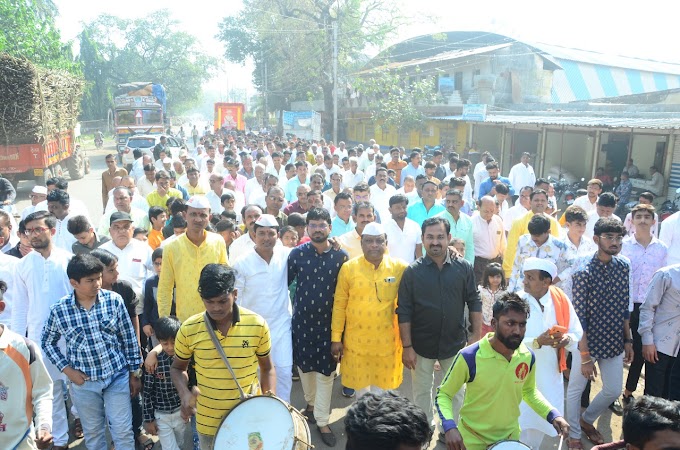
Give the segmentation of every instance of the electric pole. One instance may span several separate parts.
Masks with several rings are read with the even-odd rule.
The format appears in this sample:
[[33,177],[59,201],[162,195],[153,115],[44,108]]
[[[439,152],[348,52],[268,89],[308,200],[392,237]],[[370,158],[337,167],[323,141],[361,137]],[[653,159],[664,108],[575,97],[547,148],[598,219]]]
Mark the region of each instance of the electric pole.
[[336,20],[333,21],[333,131],[332,135],[334,144],[337,145],[338,139],[338,97],[337,93],[338,87],[338,77],[337,73],[338,63],[338,40],[337,36],[338,32],[338,21],[336,16]]

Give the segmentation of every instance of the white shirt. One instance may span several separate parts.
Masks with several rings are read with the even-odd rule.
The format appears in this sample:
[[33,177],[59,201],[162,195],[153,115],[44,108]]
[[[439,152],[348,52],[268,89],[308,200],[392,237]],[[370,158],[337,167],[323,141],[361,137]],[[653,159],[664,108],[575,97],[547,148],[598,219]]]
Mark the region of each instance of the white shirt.
[[524,216],[529,210],[523,207],[518,201],[514,206],[509,208],[502,216],[505,231],[509,232],[512,226],[512,222],[517,219]]
[[[588,213],[588,221],[586,225],[586,230],[583,236],[583,238],[592,240],[594,233],[594,227],[596,223],[600,218],[596,210]],[[613,213],[611,217],[621,222],[621,219]]]
[[413,191],[406,193],[403,186],[396,191],[396,193],[405,195],[408,198],[409,202],[409,206],[414,204],[418,202],[420,199],[420,197],[417,192],[417,190],[414,186]]
[[481,183],[488,177],[488,172],[486,169],[486,163],[480,161],[475,167],[473,172],[474,182],[475,180],[474,189],[475,197],[478,197],[478,195]]
[[29,338],[38,344],[41,340],[41,335],[44,325],[50,314],[50,307],[56,303],[63,297],[70,294],[73,290],[66,272],[67,265],[73,255],[59,248],[54,247],[46,260],[38,251],[32,251],[22,258],[16,266],[15,278],[16,284],[16,300],[13,304],[12,324],[11,329],[22,336],[26,335],[27,329]]
[[488,222],[482,218],[479,212],[475,212],[471,218],[473,225],[473,235],[475,255],[486,259],[493,259],[499,256],[502,256],[506,248],[507,244],[503,220],[497,215],[493,215],[492,219]]
[[[141,195],[136,192],[131,199],[131,204],[132,208],[136,208],[146,212],[148,214],[149,205],[145,198]],[[105,214],[113,213],[116,209],[113,199],[113,190],[109,191],[109,196],[105,210]]]
[[659,239],[668,246],[667,261],[667,265],[671,265],[680,263],[680,225],[678,222],[680,218],[680,212],[676,212],[662,222]]
[[255,245],[254,241],[250,238],[249,232],[247,232],[232,242],[229,248],[229,252],[230,260],[234,260],[244,256],[251,250],[254,249]]
[[145,197],[154,190],[156,189],[155,182],[151,182],[145,177],[143,177],[138,180],[136,188],[137,192],[142,196]]
[[134,179],[136,183],[140,178],[144,177],[143,160],[141,156],[140,158],[139,158],[133,162],[132,167],[129,174]]
[[369,189],[371,197],[371,202],[375,207],[378,211],[381,217],[390,217],[391,215],[389,209],[389,201],[392,196],[396,194],[396,188],[388,184],[387,183],[384,190],[380,188],[377,184],[373,184]]
[[360,182],[364,181],[364,175],[362,171],[358,170],[355,174],[351,172],[353,171],[349,170],[343,173],[343,186],[346,187],[352,188]]
[[[535,364],[536,386],[553,407],[560,411],[564,411],[564,385],[561,372],[559,371],[557,351],[550,346],[544,346],[539,349],[533,348],[533,340],[548,329],[557,324],[554,305],[550,291],[538,300],[522,290],[519,294],[529,305],[530,311],[527,322],[524,340],[524,344],[532,350],[535,355],[536,360]],[[523,400],[520,406],[519,424],[522,429],[532,428],[540,431],[549,436],[556,436],[556,432],[553,426],[542,417],[538,416]],[[569,300],[569,324],[567,335],[571,338],[571,342],[565,347],[565,351],[577,351],[578,341],[583,337],[583,330],[572,304]],[[542,312],[539,303],[545,308]]]
[[62,220],[56,219],[56,227],[55,225],[56,232],[54,236],[52,236],[52,241],[55,246],[60,248],[67,252],[72,253],[72,244],[78,240],[68,231],[67,226],[69,219],[76,216],[76,214],[70,213]]
[[416,222],[408,218],[405,219],[403,231],[396,222],[389,214],[385,220],[384,218],[382,224],[387,235],[387,245],[390,256],[401,259],[409,264],[415,261],[415,251],[417,245],[422,244],[421,235],[421,229]]
[[244,198],[251,204],[251,198],[255,195],[263,192],[262,186],[255,176],[249,180],[245,184],[245,189],[244,187],[245,194]]
[[535,183],[536,179],[533,167],[528,164],[526,166],[520,162],[512,167],[509,173],[508,178],[511,184],[515,191],[519,193],[522,188],[528,186],[533,187]]
[[7,282],[7,290],[4,294],[3,297],[5,304],[5,310],[0,315],[0,324],[5,325],[11,328],[11,322],[13,303],[16,298],[16,283],[15,278],[16,268],[21,259],[2,253],[0,256],[0,280]]
[[343,170],[338,166],[334,164],[332,165],[330,169],[324,164],[321,166],[324,170],[325,174],[325,182],[329,184],[331,183],[331,177],[332,175],[337,173],[339,174],[343,174]]
[[23,209],[23,210],[21,214],[21,220],[23,220],[30,214],[34,212],[41,211],[48,211],[46,202],[41,202],[36,205],[30,205]]
[[648,187],[648,190],[658,196],[662,195],[663,190],[664,180],[663,175],[659,172],[655,172],[651,177],[651,179],[645,183]]
[[118,259],[118,270],[120,275],[120,279],[130,282],[135,292],[139,295],[141,295],[146,278],[154,273],[151,257],[152,251],[151,247],[144,242],[132,238],[125,248],[121,249],[116,246],[113,240],[103,244],[100,248],[108,251],[114,254]]
[[[147,202],[145,210],[133,207],[132,206],[129,213],[133,221],[133,226],[136,228],[142,228],[146,230],[150,230],[150,224],[148,214],[149,207]],[[117,211],[115,208],[111,211],[106,212],[100,221],[100,224],[97,230],[98,234],[102,236],[110,237],[110,218],[113,213]]]
[[575,199],[573,205],[578,206],[582,208],[588,213],[589,213],[596,210],[596,206],[597,200],[596,198],[595,202],[591,203],[587,195],[585,195]]
[[[90,221],[89,211],[87,207],[81,200],[77,199],[70,195],[69,206],[69,211],[71,216],[83,215]],[[34,211],[48,211],[48,207],[47,200],[44,200],[36,205]]]
[[[211,189],[205,196],[208,200],[210,204],[210,212],[214,214],[220,214],[224,209],[221,203],[221,195],[219,196]],[[222,194],[227,193],[232,193],[233,196],[235,192],[227,189],[223,189]]]
[[292,311],[288,287],[288,257],[291,249],[277,245],[274,249],[272,258],[269,264],[254,251],[249,252],[233,261],[233,267],[237,273],[235,287],[238,291],[238,300],[240,305],[262,316],[267,322],[270,328],[272,348],[271,354],[274,366],[281,367],[292,366],[292,336],[291,327]]

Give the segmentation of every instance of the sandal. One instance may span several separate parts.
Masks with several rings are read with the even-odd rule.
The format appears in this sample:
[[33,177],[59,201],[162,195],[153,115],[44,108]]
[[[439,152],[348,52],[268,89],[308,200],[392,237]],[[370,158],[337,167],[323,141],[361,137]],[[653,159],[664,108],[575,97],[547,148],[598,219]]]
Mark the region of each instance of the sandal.
[[144,433],[141,433],[138,437],[137,439],[138,443],[142,446],[143,450],[150,450],[154,447],[155,443],[154,442],[150,436]]
[[580,439],[571,438],[569,439],[568,440],[568,450],[583,450],[584,448],[582,443]]
[[74,421],[73,434],[76,439],[81,439],[85,436],[84,435],[82,424],[79,418],[76,418]]
[[599,445],[604,444],[604,438],[596,428],[591,424],[586,423],[581,417],[580,422],[581,430],[586,436],[589,441],[595,445]]

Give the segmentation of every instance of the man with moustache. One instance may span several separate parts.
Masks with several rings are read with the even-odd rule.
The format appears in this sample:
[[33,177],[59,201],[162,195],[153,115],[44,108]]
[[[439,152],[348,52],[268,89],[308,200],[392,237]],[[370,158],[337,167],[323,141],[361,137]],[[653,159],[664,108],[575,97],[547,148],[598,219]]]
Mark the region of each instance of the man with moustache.
[[336,442],[335,436],[329,425],[332,390],[336,363],[331,354],[331,320],[334,296],[338,275],[341,267],[348,259],[346,251],[334,249],[328,239],[331,231],[331,215],[323,208],[311,208],[306,217],[307,233],[311,241],[294,248],[288,258],[288,284],[298,279],[293,300],[292,326],[294,359],[299,367],[299,372],[305,398],[307,405],[303,413],[311,424],[316,423],[324,443],[332,447]]
[[[494,304],[492,324],[495,330],[474,344],[464,348],[458,353],[438,390],[436,404],[445,434],[447,450],[485,450],[492,444],[505,439],[518,440],[520,433],[518,418],[520,414],[519,407],[522,399],[541,417],[553,425],[556,431],[565,437],[569,431],[569,425],[559,412],[550,405],[536,387],[535,355],[523,343],[529,312],[529,304],[514,293],[506,293]],[[466,384],[465,400],[460,412],[460,420],[456,423],[452,409],[452,398]]]
[[288,288],[288,271],[287,266],[290,249],[279,244],[278,223],[273,215],[263,214],[253,223],[252,229],[255,236],[255,246],[253,251],[249,251],[237,258],[233,263],[236,274],[235,287],[239,294],[239,304],[244,307],[262,316],[270,327],[272,346],[272,359],[276,374],[276,394],[282,399],[289,403],[292,386],[292,369],[293,365],[292,350],[291,320],[292,314]]

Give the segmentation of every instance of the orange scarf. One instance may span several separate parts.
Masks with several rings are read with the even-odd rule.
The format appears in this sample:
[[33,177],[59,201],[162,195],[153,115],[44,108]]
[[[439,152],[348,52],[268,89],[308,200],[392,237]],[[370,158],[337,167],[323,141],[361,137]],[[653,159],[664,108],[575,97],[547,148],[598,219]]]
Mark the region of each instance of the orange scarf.
[[[570,321],[570,312],[569,303],[565,293],[559,288],[555,286],[551,286],[549,288],[554,305],[557,324],[568,329]],[[560,348],[558,351],[558,358],[559,372],[561,373],[567,369],[566,354],[565,348]]]

